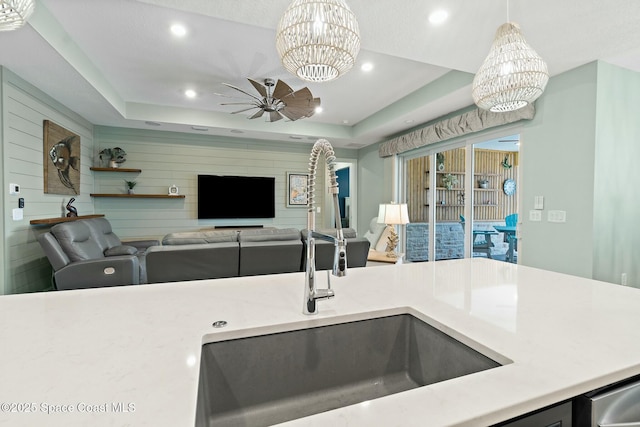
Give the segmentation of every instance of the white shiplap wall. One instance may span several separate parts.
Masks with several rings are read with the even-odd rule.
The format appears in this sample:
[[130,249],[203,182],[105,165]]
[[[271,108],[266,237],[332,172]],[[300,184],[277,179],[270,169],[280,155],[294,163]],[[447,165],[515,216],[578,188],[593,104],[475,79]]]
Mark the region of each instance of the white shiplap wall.
[[[65,195],[44,194],[43,159],[43,120],[50,120],[79,135],[81,139],[81,183],[80,192],[74,204],[81,215],[93,213],[93,204],[89,194],[93,189],[93,178],[89,169],[94,146],[92,125],[82,118],[24,81],[6,69],[2,69],[2,113],[3,179],[8,190],[9,183],[20,184],[21,195],[8,195],[8,191],[2,191],[4,214],[4,258],[3,278],[5,294],[37,291],[49,288],[51,268],[36,240],[36,235],[47,227],[35,227],[28,224],[31,219],[62,216],[62,209],[71,196]],[[24,219],[20,221],[12,221],[12,210],[17,207],[19,197],[25,198]]]
[[[195,230],[223,225],[241,226],[258,224],[266,226],[306,228],[307,209],[286,207],[285,184],[287,172],[307,172],[309,155],[313,141],[306,143],[288,143],[256,141],[159,131],[101,127],[95,127],[96,153],[105,148],[122,147],[127,153],[127,161],[121,166],[142,169],[141,173],[94,172],[96,193],[126,193],[124,179],[138,181],[135,191],[139,194],[166,194],[170,185],[176,184],[185,199],[94,198],[95,211],[106,215],[118,235],[125,238],[162,238],[165,234],[176,231]],[[207,174],[275,177],[276,189],[276,217],[272,219],[252,220],[197,220],[197,174]],[[324,180],[324,159],[318,171],[317,200],[320,206],[325,189]],[[357,152],[349,150],[335,150],[340,159],[357,159]],[[324,209],[316,217],[317,225],[324,225]]]

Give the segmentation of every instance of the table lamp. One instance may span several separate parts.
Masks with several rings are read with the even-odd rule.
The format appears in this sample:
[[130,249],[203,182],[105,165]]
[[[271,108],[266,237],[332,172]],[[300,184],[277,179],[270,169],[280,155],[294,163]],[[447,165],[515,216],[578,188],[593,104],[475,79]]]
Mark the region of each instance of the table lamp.
[[397,258],[397,254],[395,252],[398,242],[398,235],[395,230],[395,225],[403,225],[409,223],[409,219],[407,207],[407,204],[402,204],[390,203],[388,204],[380,204],[378,218],[378,223],[382,223],[386,224],[390,234],[388,238],[388,242],[386,250],[386,255],[391,258]]

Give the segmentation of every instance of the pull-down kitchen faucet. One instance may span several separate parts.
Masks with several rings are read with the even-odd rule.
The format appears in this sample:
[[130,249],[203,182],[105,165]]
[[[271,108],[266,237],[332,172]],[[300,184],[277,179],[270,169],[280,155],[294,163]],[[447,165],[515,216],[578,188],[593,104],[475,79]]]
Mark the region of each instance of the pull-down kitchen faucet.
[[[308,190],[308,209],[307,228],[305,285],[303,314],[317,314],[317,300],[330,298],[334,297],[334,292],[330,287],[330,280],[329,275],[328,289],[317,289],[315,281],[315,238],[333,242],[335,247],[332,274],[338,277],[345,276],[347,268],[346,259],[346,245],[341,224],[338,197],[338,186],[334,163],[336,159],[334,151],[330,143],[324,139],[319,139],[314,144],[310,156]],[[316,173],[318,158],[324,152],[327,170],[329,174],[329,193],[332,193],[336,230],[336,237],[320,233],[315,231],[315,211],[314,206]]]

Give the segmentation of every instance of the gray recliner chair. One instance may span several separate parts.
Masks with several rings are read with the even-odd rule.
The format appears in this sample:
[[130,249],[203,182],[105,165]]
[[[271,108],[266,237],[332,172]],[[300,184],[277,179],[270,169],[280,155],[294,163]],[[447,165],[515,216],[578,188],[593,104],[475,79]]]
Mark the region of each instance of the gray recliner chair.
[[104,218],[81,220],[56,224],[48,231],[38,236],[38,240],[53,268],[53,277],[56,289],[63,290],[128,285],[146,283],[146,272],[144,260],[144,245],[153,245],[159,243],[153,240],[136,242],[139,247],[128,244],[123,244],[120,240],[112,231],[109,222]]

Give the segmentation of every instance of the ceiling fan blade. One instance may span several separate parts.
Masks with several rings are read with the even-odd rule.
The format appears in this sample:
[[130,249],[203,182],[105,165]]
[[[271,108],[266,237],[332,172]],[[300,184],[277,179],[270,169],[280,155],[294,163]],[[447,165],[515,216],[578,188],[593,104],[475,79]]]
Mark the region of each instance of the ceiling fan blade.
[[[243,112],[252,110],[256,108],[259,108],[254,106],[255,107],[252,107],[236,111],[235,111],[230,114],[235,114]],[[261,109],[260,111],[262,111]]]
[[286,107],[282,110],[285,111],[288,118],[295,117],[295,120],[305,117],[309,117],[313,116],[315,112],[315,108],[321,104],[320,98],[305,97],[307,96],[303,91],[304,97],[297,96],[288,98],[286,102]]
[[231,88],[236,90],[247,95],[251,97],[259,102],[262,102],[262,99],[238,87],[225,83],[221,83],[224,85]]
[[273,98],[282,99],[294,93],[293,89],[281,80],[278,80],[272,95]]
[[256,113],[249,117],[247,118],[252,119],[253,119],[261,117],[264,113],[265,111],[263,109],[259,109]]
[[282,119],[282,115],[278,112],[276,111],[272,111],[270,112],[269,113],[269,121],[272,122],[277,121]]
[[303,117],[305,117],[304,116],[297,114],[289,109],[285,107],[285,108],[279,111],[279,112],[290,120],[295,121]]
[[248,78],[249,81],[260,94],[262,97],[266,98],[267,96],[267,90],[265,86],[264,86],[260,83],[252,79]]
[[255,102],[245,101],[247,102],[240,102],[222,103],[218,104],[221,105],[253,105],[257,107],[260,105]]

